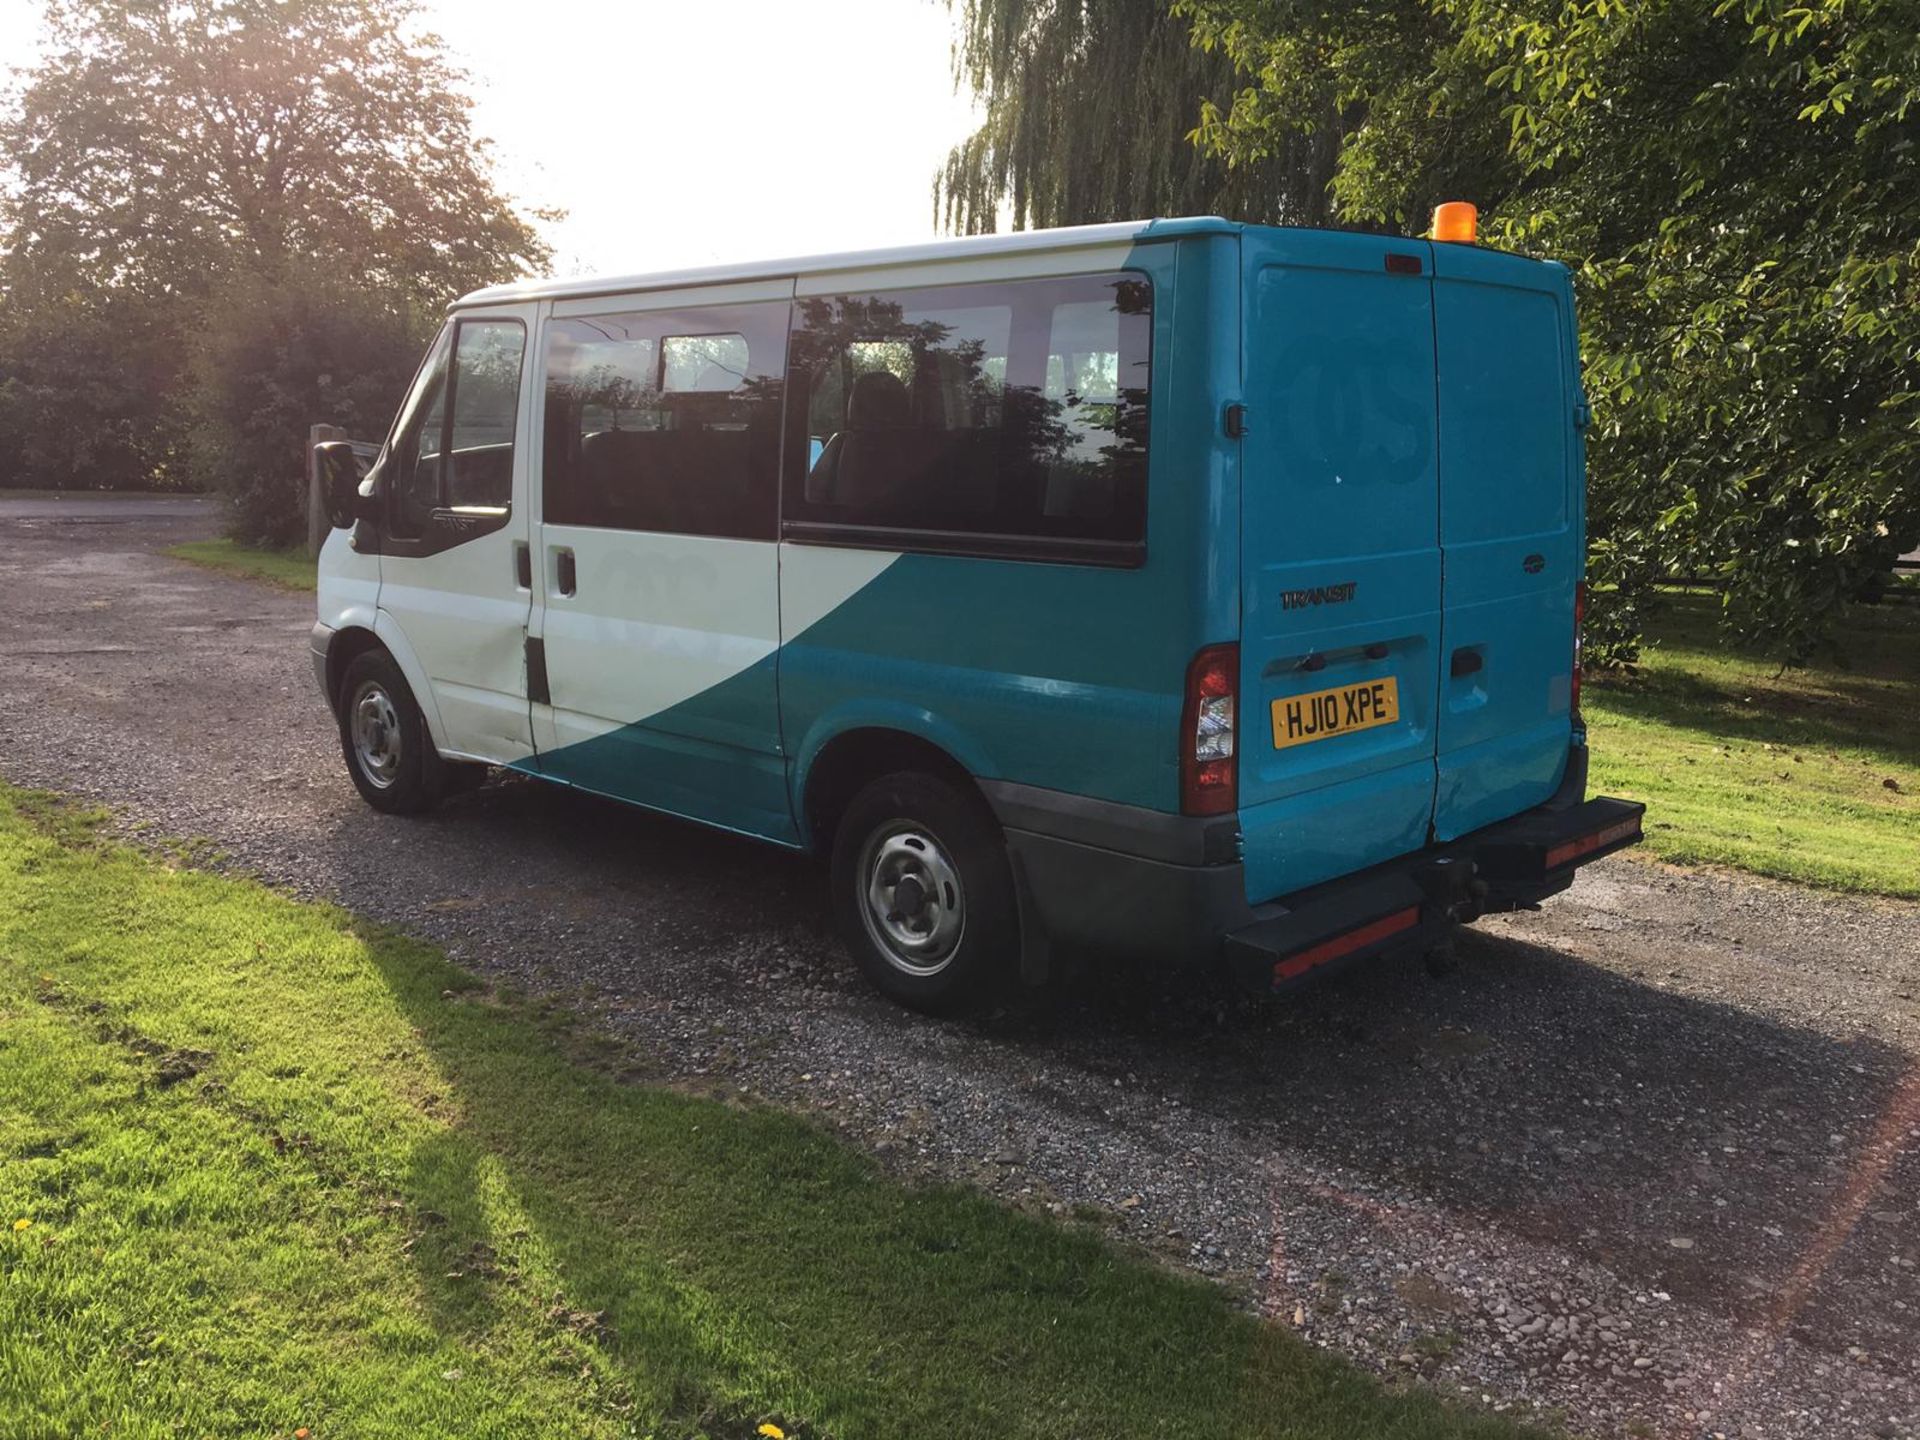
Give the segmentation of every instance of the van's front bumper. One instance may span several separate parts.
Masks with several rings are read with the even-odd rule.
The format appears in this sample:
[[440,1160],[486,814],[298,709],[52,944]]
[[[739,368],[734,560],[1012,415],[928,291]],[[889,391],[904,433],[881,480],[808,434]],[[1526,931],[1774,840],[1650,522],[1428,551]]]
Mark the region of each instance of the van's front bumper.
[[1640,841],[1644,805],[1624,800],[1585,797],[1586,751],[1575,746],[1559,793],[1543,805],[1462,837],[1258,906],[1248,905],[1233,820],[1175,816],[998,782],[983,785],[1007,835],[1026,938],[1023,970],[1033,979],[1047,973],[1055,946],[1181,961],[1221,956],[1242,986],[1267,995],[1389,950],[1438,945],[1455,925],[1485,913],[1527,906],[1567,888],[1579,867]]
[[310,657],[317,685],[331,707],[333,697],[330,692],[328,679],[329,653],[335,630],[323,622],[316,622],[310,632]]

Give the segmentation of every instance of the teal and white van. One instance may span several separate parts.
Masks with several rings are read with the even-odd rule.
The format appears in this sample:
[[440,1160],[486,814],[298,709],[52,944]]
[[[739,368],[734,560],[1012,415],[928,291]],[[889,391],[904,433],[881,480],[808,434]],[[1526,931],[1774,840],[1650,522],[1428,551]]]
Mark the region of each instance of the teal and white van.
[[322,555],[313,659],[355,786],[377,809],[419,811],[460,777],[497,765],[830,859],[834,903],[852,953],[880,988],[910,1006],[952,1010],[1012,982],[1043,983],[1068,954],[1217,958],[1263,994],[1390,948],[1443,946],[1454,924],[1563,890],[1578,866],[1640,838],[1641,806],[1587,795],[1578,662],[1585,426],[1569,274],[1561,266],[1457,243],[1251,226],[1199,218],[972,238],[909,248],[629,278],[535,283],[482,290],[453,305],[372,468],[360,476],[343,446],[325,453],[336,528]]

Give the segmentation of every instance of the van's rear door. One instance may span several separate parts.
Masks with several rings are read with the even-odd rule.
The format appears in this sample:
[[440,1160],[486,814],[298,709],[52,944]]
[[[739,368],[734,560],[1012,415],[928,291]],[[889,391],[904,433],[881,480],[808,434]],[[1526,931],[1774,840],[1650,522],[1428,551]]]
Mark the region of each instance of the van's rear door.
[[1445,585],[1434,836],[1447,841],[1540,803],[1555,792],[1568,756],[1575,595],[1582,568],[1582,457],[1571,288],[1565,268],[1464,245],[1435,244],[1433,284],[1438,375],[1440,523]]
[[1435,710],[1441,675],[1441,567],[1431,244],[1334,233],[1250,228],[1242,233],[1244,329],[1241,360],[1249,430],[1241,446],[1242,640],[1239,799],[1249,900],[1262,901],[1420,849],[1428,842],[1435,787]]

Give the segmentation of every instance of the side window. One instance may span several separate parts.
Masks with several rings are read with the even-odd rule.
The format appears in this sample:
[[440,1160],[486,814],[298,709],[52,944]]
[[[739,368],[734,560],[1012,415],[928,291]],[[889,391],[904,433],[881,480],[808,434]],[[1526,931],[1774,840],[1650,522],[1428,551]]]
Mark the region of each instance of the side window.
[[395,535],[413,539],[423,534],[435,510],[448,509],[500,513],[510,508],[514,438],[525,331],[517,320],[460,320],[441,334],[414,384],[392,443],[391,522]]
[[805,481],[785,489],[784,516],[798,536],[954,551],[1138,564],[1144,540],[1152,287],[1141,275],[1115,273],[801,300],[793,349],[793,382],[806,384],[805,439],[794,438],[794,455]]
[[525,332],[516,320],[461,321],[456,333],[452,379],[450,429],[442,503],[453,509],[502,511],[510,508],[514,443]]
[[390,448],[389,519],[394,534],[408,538],[421,536],[429,516],[438,503],[440,452],[444,431],[446,369],[451,326],[437,337],[403,405]]
[[544,517],[548,523],[735,538],[772,539],[776,528],[780,420],[789,306],[783,302],[558,318],[549,325],[545,388],[546,419],[542,477]]

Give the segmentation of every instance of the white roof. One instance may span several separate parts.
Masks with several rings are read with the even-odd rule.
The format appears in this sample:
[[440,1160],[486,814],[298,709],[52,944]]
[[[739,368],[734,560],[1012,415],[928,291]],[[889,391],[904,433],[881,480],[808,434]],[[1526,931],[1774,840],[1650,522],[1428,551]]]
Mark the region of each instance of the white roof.
[[964,237],[901,247],[721,265],[645,274],[560,280],[533,280],[484,288],[462,297],[455,305],[495,304],[538,298],[575,297],[856,270],[923,262],[1085,247],[1186,234],[1236,232],[1243,227],[1218,217],[1192,217],[1175,220],[1136,221]]

